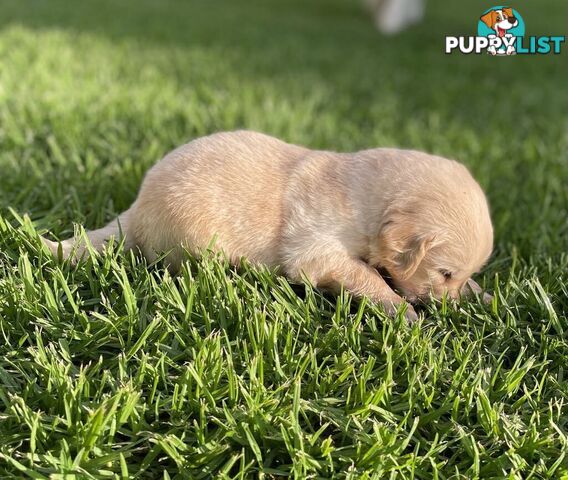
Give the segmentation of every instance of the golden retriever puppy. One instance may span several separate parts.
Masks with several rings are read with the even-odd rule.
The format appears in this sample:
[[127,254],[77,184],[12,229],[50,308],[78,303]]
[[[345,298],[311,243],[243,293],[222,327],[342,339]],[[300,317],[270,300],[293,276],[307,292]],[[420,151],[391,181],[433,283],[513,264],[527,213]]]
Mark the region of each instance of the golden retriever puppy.
[[[354,294],[382,304],[390,315],[404,302],[403,297],[412,302],[429,297],[458,296],[474,272],[479,270],[491,255],[493,238],[491,219],[484,193],[465,167],[454,161],[414,151],[380,148],[351,153],[316,151],[283,142],[267,135],[248,131],[238,131],[215,134],[197,139],[170,152],[147,173],[137,198],[130,208],[104,228],[86,233],[93,247],[100,252],[111,236],[124,236],[126,248],[138,248],[150,260],[167,251],[166,262],[173,269],[178,268],[186,250],[197,256],[207,248],[224,253],[234,265],[243,257],[252,263],[276,267],[293,281],[307,280],[315,286],[335,291],[343,287]],[[43,240],[56,256],[60,247],[64,257],[79,258],[85,251],[84,240],[72,238],[59,243]],[[389,286],[379,271],[386,273],[402,297]],[[417,317],[411,306],[406,304],[408,319]]]

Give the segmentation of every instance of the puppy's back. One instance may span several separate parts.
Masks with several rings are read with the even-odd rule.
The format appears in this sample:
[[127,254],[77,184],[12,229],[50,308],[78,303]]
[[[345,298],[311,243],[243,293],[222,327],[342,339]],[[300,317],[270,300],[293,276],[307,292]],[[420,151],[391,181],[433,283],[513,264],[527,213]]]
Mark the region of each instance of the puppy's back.
[[282,214],[282,197],[291,171],[307,150],[263,134],[246,131],[218,133],[195,140],[174,150],[148,172],[133,208],[133,233],[137,244],[149,248],[143,250],[146,255],[152,256],[152,251],[163,251],[174,248],[172,259],[174,264],[181,255],[179,243],[197,254],[195,247],[204,248],[216,237],[215,248],[230,253],[233,263],[243,256],[256,263],[276,265]]

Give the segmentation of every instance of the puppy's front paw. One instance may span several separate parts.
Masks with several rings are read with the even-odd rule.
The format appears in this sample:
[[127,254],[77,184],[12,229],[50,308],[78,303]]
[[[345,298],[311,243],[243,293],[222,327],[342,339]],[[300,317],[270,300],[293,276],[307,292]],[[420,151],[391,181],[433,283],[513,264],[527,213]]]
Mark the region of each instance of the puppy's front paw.
[[390,316],[394,318],[398,312],[404,309],[404,315],[408,322],[411,324],[418,320],[418,316],[412,305],[408,303],[401,299],[397,299],[384,302],[383,303],[386,313]]
[[493,296],[486,292],[483,292],[482,297],[482,301],[486,304],[488,304],[492,302],[493,300]]
[[418,315],[414,309],[414,307],[409,304],[407,304],[407,308],[405,312],[405,316],[408,322],[412,324],[419,320],[418,319]]
[[461,294],[467,297],[477,296],[481,297],[482,301],[487,304],[492,302],[493,296],[483,291],[481,287],[471,278],[467,280],[462,289]]

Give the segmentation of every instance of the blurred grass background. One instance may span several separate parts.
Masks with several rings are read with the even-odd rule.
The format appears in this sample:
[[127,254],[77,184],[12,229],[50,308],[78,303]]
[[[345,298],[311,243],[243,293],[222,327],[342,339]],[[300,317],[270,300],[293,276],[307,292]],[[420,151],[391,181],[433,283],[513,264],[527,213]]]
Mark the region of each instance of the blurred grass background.
[[[240,128],[254,129],[309,147],[348,151],[376,146],[395,146],[424,150],[460,160],[468,166],[487,192],[495,227],[496,252],[485,273],[485,281],[504,291],[492,313],[471,304],[466,328],[457,314],[453,317],[434,308],[429,326],[422,332],[404,332],[395,347],[384,337],[382,348],[401,348],[407,335],[430,339],[447,331],[484,340],[473,344],[476,368],[496,369],[503,354],[513,368],[519,351],[540,369],[514,388],[527,392],[541,381],[543,392],[531,405],[533,412],[553,404],[562,410],[560,432],[565,432],[566,370],[566,276],[568,241],[568,101],[566,44],[561,55],[496,58],[486,55],[444,55],[445,35],[475,35],[478,18],[491,4],[470,0],[458,4],[429,0],[425,22],[395,37],[381,38],[359,2],[342,0],[258,0],[128,1],[0,0],[0,220],[4,226],[0,242],[0,318],[4,332],[4,378],[0,393],[6,411],[0,431],[5,472],[18,472],[10,457],[45,475],[65,469],[43,457],[34,458],[27,434],[16,434],[26,422],[15,410],[16,397],[29,400],[31,412],[48,410],[41,450],[59,456],[89,413],[103,397],[100,375],[141,367],[137,355],[132,366],[115,363],[99,366],[92,378],[101,396],[85,394],[86,410],[61,432],[55,426],[53,443],[47,442],[50,421],[62,414],[63,405],[48,408],[33,402],[50,392],[36,360],[27,362],[26,348],[40,348],[26,332],[35,331],[44,344],[91,334],[80,318],[106,323],[90,316],[92,309],[109,317],[120,328],[123,309],[128,320],[129,341],[108,345],[103,338],[114,334],[102,327],[96,340],[79,340],[61,361],[80,368],[84,353],[92,362],[106,351],[121,352],[146,328],[146,320],[126,310],[146,305],[150,317],[161,310],[150,306],[167,296],[151,279],[138,260],[123,260],[139,304],[127,307],[122,293],[127,283],[110,272],[55,265],[39,255],[30,237],[32,226],[22,227],[9,209],[30,215],[36,228],[63,237],[73,232],[73,221],[97,228],[131,204],[146,169],[176,145],[212,132]],[[473,445],[464,440],[452,455],[415,463],[415,476],[428,479],[434,470],[447,479],[458,470],[480,475],[479,465],[507,455],[507,441],[473,434]],[[537,478],[558,475],[558,465],[565,467],[566,435],[548,427],[539,430],[545,443],[515,450],[527,463],[518,468],[508,459],[490,472],[536,472]],[[348,449],[327,466],[279,471],[333,476],[353,464],[353,478],[379,471],[361,461],[366,449],[357,444],[357,416],[350,425],[330,427],[329,438]],[[567,3],[561,0],[514,5],[525,19],[528,35],[566,35]],[[294,465],[301,460],[253,448],[245,433],[234,455],[242,450],[244,467],[230,467],[227,474],[254,475],[268,464]],[[127,445],[129,472],[136,472],[147,452],[139,453],[137,433],[124,434],[123,440],[87,441],[91,458],[100,458]],[[319,345],[302,317],[285,317],[274,307],[274,323],[283,322],[301,338],[299,350],[311,351]],[[446,436],[458,421],[452,418],[413,434],[410,447],[418,452],[437,435]],[[165,446],[160,464],[182,476],[197,475],[189,466],[202,453],[181,453],[182,467]],[[531,410],[519,412],[519,398],[507,391],[497,400],[524,425],[519,431],[530,429]],[[345,378],[325,392],[344,408],[350,385],[362,381],[355,369],[351,380]],[[236,280],[223,268],[214,275],[220,296]],[[183,376],[172,364],[171,376],[160,386],[166,399]],[[334,307],[318,296],[312,315],[334,316]],[[108,295],[125,304],[110,313],[99,290],[109,287]],[[246,326],[227,330],[231,342],[247,341]],[[147,353],[154,362],[161,356],[150,350],[165,341],[155,329]],[[152,403],[143,393],[139,408],[169,409],[168,403]],[[443,387],[433,390],[433,411],[445,404]],[[253,284],[280,288],[277,278],[260,276]],[[244,319],[259,309],[246,291]],[[44,281],[62,294],[51,308]],[[459,354],[454,358],[443,371],[451,377],[460,367]],[[215,301],[202,294],[200,309],[216,311]],[[424,347],[432,355],[444,349],[440,338]],[[91,464],[80,475],[104,475],[99,465]],[[180,365],[195,358],[182,348],[175,359]],[[125,477],[115,454],[108,470]],[[477,421],[467,416],[458,420],[475,433]],[[337,307],[345,327],[355,314]],[[410,432],[411,424],[402,423],[394,438]],[[52,316],[52,331],[41,322],[42,315]],[[339,344],[336,355],[350,351],[350,345]],[[415,401],[412,397],[400,408],[411,411]],[[302,391],[303,400],[313,400],[314,392]],[[421,356],[407,351],[411,365]],[[28,252],[33,269],[20,259]],[[162,471],[157,468],[144,473],[150,478]],[[365,318],[380,315],[374,310],[365,310]],[[69,296],[77,300],[77,309],[67,304]],[[382,403],[380,409],[405,414]],[[348,418],[361,404],[343,412]],[[30,381],[36,386],[23,395]],[[253,429],[252,438],[264,437]],[[536,341],[533,330],[543,333]]]

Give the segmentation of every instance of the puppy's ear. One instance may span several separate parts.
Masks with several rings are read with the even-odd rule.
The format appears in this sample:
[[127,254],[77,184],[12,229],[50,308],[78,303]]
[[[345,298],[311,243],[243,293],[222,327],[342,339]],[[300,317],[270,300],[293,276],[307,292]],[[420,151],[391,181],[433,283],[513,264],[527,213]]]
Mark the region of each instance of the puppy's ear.
[[512,17],[514,16],[512,8],[508,7],[502,9],[506,16],[508,17]]
[[488,27],[492,29],[493,27],[497,22],[497,12],[494,10],[490,10],[492,11],[488,12],[480,18]]
[[379,249],[381,253],[381,262],[388,270],[389,267],[404,279],[411,277],[416,271],[427,252],[432,246],[434,242],[434,237],[415,233],[414,228],[407,223],[394,220],[395,221],[389,221],[384,224],[379,237],[380,244]]

